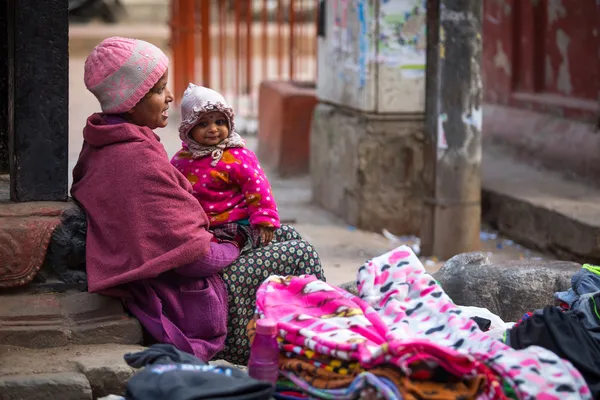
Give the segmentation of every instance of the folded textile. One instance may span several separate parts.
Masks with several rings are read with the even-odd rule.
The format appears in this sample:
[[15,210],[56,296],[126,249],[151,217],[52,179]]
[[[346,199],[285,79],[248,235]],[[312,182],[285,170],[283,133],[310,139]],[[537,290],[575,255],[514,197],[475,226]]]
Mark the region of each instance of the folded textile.
[[280,371],[292,373],[297,376],[301,377],[310,386],[320,389],[337,389],[346,387],[350,385],[354,379],[359,373],[357,373],[342,375],[338,373],[330,371],[322,367],[312,364],[306,360],[290,357],[280,357]]
[[474,400],[478,399],[486,380],[483,376],[463,382],[440,382],[412,380],[404,376],[399,376],[394,379],[371,372],[363,372],[353,379],[346,388],[336,389],[322,389],[316,388],[292,372],[284,372],[283,374],[305,392],[319,399],[354,399],[363,398],[362,392],[371,387],[375,392],[373,398],[412,400],[420,400],[424,399],[433,400]]
[[279,380],[277,383],[273,397],[276,400],[291,400],[308,399],[308,396],[303,392],[294,384],[292,382]]
[[567,312],[575,315],[578,319],[582,326],[586,328],[591,337],[600,342],[600,311],[598,308],[600,305],[600,292],[593,293],[590,293],[580,296],[580,300],[576,308]]
[[328,390],[315,388],[311,386],[305,381],[290,372],[283,372],[281,373],[289,379],[305,392],[320,399],[344,400],[359,399],[364,397],[361,392],[370,388],[375,389],[376,395],[372,397],[389,400],[398,400],[402,398],[398,390],[393,383],[385,378],[381,378],[369,372],[364,372],[360,374],[352,381],[348,387],[341,389],[334,389]]
[[355,376],[364,371],[364,369],[359,362],[346,361],[327,357],[317,353],[310,349],[283,342],[281,342],[280,347],[286,358],[291,359],[297,359],[304,360],[312,365],[323,369],[329,372],[335,373],[344,376],[352,375]]
[[483,391],[483,387],[486,383],[485,377],[481,376],[474,379],[451,383],[447,383],[428,381],[418,381],[403,377],[400,387],[401,397],[404,400],[419,400],[423,399],[434,400],[476,400]]
[[126,388],[125,398],[129,400],[190,400],[213,399],[248,400],[269,400],[274,389],[271,384],[252,379],[244,372],[236,368],[209,365],[193,356],[179,351],[170,345],[158,344],[138,353],[129,354],[125,356],[126,362],[131,366],[138,368],[144,366],[145,368],[132,377],[127,383]]
[[[513,328],[509,331],[508,340],[509,345],[516,349],[523,349],[532,346],[540,346],[571,362],[583,376],[591,390],[592,395],[597,399],[600,395],[600,345],[580,322],[576,315],[563,312],[554,307],[549,306],[543,309],[542,315],[534,315],[523,321],[520,325]],[[557,392],[559,389],[568,395],[568,387],[562,388],[557,381]]]
[[600,266],[596,266],[588,264],[584,264],[580,270],[571,278],[571,287],[567,291],[557,292],[553,295],[556,299],[570,308],[574,308],[582,295],[600,291]]
[[257,313],[260,318],[267,317],[277,320],[280,336],[288,343],[307,348],[336,359],[358,361],[366,370],[386,363],[394,365],[411,379],[411,367],[416,363],[427,363],[434,368],[441,368],[458,377],[485,376],[486,385],[480,398],[506,398],[501,385],[505,380],[514,388],[518,398],[525,399],[545,398],[549,399],[590,398],[590,391],[581,375],[572,365],[545,349],[536,346],[520,351],[514,350],[480,331],[474,321],[465,318],[431,276],[426,273],[419,260],[408,247],[404,246],[373,259],[358,270],[358,287],[361,298],[309,276],[293,277],[269,277],[257,292]]

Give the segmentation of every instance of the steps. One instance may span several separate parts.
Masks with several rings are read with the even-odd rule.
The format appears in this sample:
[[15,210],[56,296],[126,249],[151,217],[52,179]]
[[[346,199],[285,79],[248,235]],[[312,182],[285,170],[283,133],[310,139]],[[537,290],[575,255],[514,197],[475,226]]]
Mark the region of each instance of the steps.
[[496,145],[486,144],[484,148],[482,167],[482,207],[483,219],[503,233],[523,245],[535,248],[552,254],[560,259],[575,261],[582,263],[600,263],[600,190],[591,186],[565,177],[558,173],[534,167],[516,159],[506,149]]

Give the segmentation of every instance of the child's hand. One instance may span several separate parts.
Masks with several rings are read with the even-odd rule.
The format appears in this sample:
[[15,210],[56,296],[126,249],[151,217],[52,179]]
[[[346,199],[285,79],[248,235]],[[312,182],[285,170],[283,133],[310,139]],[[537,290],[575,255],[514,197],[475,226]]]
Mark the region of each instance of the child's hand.
[[259,229],[261,241],[261,245],[265,246],[266,245],[267,245],[273,240],[274,236],[274,228],[272,227],[266,227],[260,226]]

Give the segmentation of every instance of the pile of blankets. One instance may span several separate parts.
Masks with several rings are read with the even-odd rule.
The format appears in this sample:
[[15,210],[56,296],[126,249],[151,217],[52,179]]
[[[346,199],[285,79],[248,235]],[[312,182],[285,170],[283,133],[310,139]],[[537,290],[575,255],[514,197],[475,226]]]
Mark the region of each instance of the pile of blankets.
[[358,272],[359,297],[310,276],[292,277],[272,276],[263,283],[257,294],[257,318],[270,318],[278,321],[282,373],[287,379],[282,390],[294,387],[313,397],[328,399],[353,399],[360,393],[366,398],[405,399],[503,399],[508,398],[558,400],[592,398],[592,394],[581,373],[569,362],[548,349],[528,344],[521,349],[515,349],[481,331],[476,324],[455,305],[439,285],[424,269],[421,263],[409,247],[403,246],[367,262]]
[[594,398],[600,398],[600,311],[598,307],[600,303],[600,267],[589,265],[584,265],[581,270],[572,277],[572,287],[567,291],[555,293],[555,298],[560,305],[557,307],[549,306],[528,314],[511,329],[507,333],[505,340],[506,344],[516,349],[524,349],[530,346],[540,346],[551,351],[562,358],[569,361],[583,376]]

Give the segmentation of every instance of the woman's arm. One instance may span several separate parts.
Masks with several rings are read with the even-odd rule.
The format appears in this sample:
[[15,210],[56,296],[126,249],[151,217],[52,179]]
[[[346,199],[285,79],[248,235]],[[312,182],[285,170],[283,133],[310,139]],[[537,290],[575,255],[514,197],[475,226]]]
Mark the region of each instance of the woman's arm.
[[239,254],[239,250],[234,244],[226,243],[211,242],[209,250],[201,259],[195,262],[175,269],[178,274],[189,277],[198,278],[203,278],[211,276],[220,272],[238,258]]

